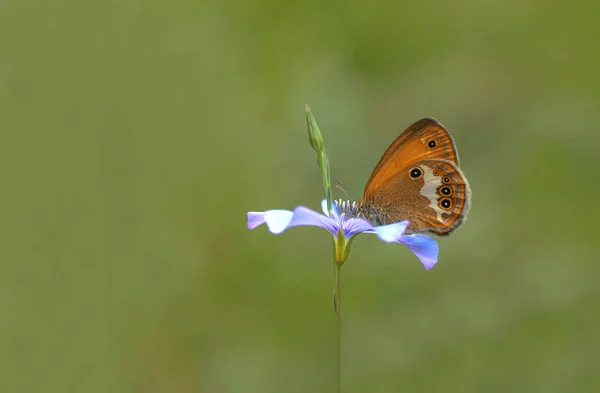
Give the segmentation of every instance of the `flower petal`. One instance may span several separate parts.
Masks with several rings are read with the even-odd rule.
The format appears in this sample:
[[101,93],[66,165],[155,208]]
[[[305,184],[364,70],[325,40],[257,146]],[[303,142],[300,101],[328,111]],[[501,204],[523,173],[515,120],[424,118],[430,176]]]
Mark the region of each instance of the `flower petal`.
[[329,214],[327,208],[327,199],[322,199],[321,203],[321,207],[324,214],[328,216]]
[[332,212],[333,214],[329,214],[327,207],[327,199],[324,198],[321,202],[321,207],[323,212],[327,217],[331,217],[333,215],[333,218],[337,219],[339,215],[339,212],[338,207],[336,201],[332,201]]
[[370,222],[362,218],[351,218],[343,222],[342,226],[343,231],[346,238],[350,238],[355,235],[361,233],[366,232],[370,233],[374,232],[375,228]]
[[325,216],[312,210],[302,206],[298,206],[300,207],[295,208],[293,214],[293,218],[290,223],[288,227],[309,225],[310,226],[317,226],[326,229],[334,235],[337,233],[337,224],[335,220],[331,218]]
[[436,264],[438,259],[439,247],[437,241],[429,236],[418,234],[408,235],[402,236],[397,240],[410,249],[420,260],[426,269],[431,269]]
[[266,213],[264,212],[247,212],[248,220],[247,224],[249,229],[252,230],[261,225],[265,223],[265,219]]
[[326,216],[329,217],[336,219],[336,221],[340,214],[340,213],[337,206],[337,202],[335,201],[331,201],[331,215],[327,210],[327,200],[328,199],[324,198],[321,201],[321,209]]
[[266,223],[270,231],[275,234],[281,233],[288,228],[293,217],[293,212],[286,210],[269,210],[264,212],[248,212],[248,228],[253,229],[262,224]]
[[409,220],[406,220],[387,225],[379,226],[373,228],[378,237],[383,241],[388,243],[395,242],[402,238],[402,236],[409,224]]
[[263,212],[248,212],[248,228],[252,230],[258,226],[266,223],[270,231],[275,234],[280,234],[290,227],[299,226],[317,226],[325,229],[335,235],[337,231],[336,221],[305,207],[299,206],[294,211],[282,210],[270,210]]

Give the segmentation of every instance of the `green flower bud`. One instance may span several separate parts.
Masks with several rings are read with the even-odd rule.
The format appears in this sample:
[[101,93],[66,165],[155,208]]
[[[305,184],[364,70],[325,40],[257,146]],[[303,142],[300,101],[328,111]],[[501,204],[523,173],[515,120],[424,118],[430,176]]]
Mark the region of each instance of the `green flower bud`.
[[306,113],[308,129],[309,141],[314,150],[318,153],[323,151],[323,138],[315,119],[310,110],[309,106],[307,104],[305,108]]

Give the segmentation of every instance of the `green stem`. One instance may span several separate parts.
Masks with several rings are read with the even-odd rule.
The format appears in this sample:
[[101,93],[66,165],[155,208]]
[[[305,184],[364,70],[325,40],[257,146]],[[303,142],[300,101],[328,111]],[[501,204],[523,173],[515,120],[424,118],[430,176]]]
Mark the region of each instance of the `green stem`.
[[321,168],[323,180],[323,185],[326,195],[328,211],[332,211],[332,192],[330,176],[329,162],[323,147],[323,150],[317,154],[317,161],[320,168]]
[[336,383],[336,392],[339,393],[341,392],[341,304],[340,281],[341,264],[334,261],[334,292],[333,294],[334,310],[337,316],[337,339],[336,350],[337,352],[336,369],[337,378]]
[[324,148],[322,135],[315,119],[308,105],[306,105],[305,108],[307,121],[309,141],[312,147],[317,153],[317,163],[321,170],[323,179],[323,186],[325,190],[327,203],[328,213],[332,210],[332,196],[330,172],[329,162]]

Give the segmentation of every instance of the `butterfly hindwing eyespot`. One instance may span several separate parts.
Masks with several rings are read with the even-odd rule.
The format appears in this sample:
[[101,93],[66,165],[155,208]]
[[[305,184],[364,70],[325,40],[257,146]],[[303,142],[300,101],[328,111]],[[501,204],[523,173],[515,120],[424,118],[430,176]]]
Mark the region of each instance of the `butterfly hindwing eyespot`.
[[445,196],[447,197],[452,196],[453,192],[452,187],[444,185],[440,187],[437,189],[439,195]]
[[417,179],[423,176],[423,172],[421,168],[417,167],[410,169],[409,174],[410,178],[415,179]]
[[449,198],[443,198],[439,200],[439,204],[438,204],[440,208],[446,210],[450,210],[452,207],[452,200]]

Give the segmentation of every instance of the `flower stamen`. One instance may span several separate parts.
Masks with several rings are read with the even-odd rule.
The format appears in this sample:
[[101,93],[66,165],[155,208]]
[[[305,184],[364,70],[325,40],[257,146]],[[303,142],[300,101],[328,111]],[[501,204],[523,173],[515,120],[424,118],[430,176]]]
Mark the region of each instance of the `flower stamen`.
[[357,216],[357,205],[355,201],[345,200],[340,199],[334,202],[337,204],[337,205],[340,217],[343,216],[347,219],[354,218]]

